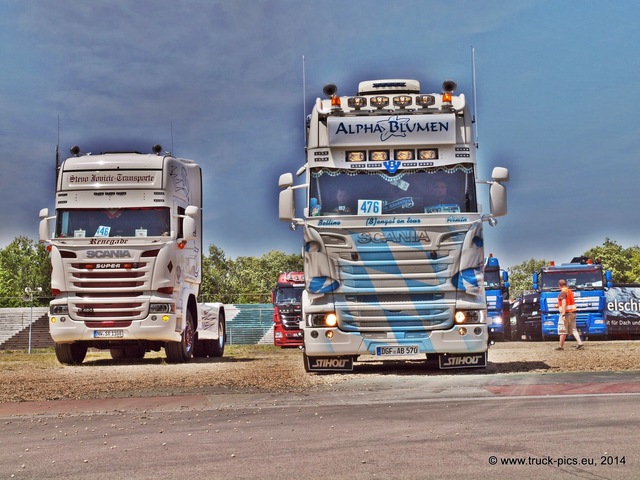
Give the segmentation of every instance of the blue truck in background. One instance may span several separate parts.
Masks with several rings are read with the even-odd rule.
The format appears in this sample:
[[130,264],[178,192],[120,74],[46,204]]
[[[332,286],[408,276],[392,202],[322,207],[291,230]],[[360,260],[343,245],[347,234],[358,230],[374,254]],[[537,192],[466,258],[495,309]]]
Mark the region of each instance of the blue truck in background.
[[489,328],[489,341],[511,340],[511,330],[509,308],[509,291],[508,272],[500,269],[498,258],[491,254],[485,259],[484,270],[484,283],[488,317],[487,321]]
[[583,256],[576,257],[568,264],[556,265],[552,262],[533,274],[533,288],[539,295],[542,335],[543,339],[550,339],[558,336],[557,327],[559,312],[557,304],[557,300],[560,290],[557,283],[561,279],[566,280],[568,287],[573,291],[577,310],[576,325],[581,335],[587,337],[595,336],[600,337],[607,337],[606,308],[606,296],[605,289],[612,287],[612,276],[610,271],[604,272],[601,264]]

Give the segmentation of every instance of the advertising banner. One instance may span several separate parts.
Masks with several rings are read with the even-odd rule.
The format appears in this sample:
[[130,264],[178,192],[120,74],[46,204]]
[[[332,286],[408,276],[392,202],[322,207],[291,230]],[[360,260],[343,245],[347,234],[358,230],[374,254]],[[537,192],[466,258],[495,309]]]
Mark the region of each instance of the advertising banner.
[[607,290],[606,295],[606,320],[609,336],[626,335],[640,335],[640,285],[618,285]]

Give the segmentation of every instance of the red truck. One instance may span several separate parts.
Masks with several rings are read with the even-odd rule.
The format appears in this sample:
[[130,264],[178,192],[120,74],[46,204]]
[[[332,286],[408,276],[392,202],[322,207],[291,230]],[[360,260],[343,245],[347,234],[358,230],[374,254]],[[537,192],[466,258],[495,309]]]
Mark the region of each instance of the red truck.
[[274,306],[274,345],[284,347],[295,347],[303,345],[303,335],[302,331],[299,327],[299,323],[301,318],[301,299],[302,293],[305,287],[303,272],[282,272],[279,276],[275,287],[272,293],[272,302]]

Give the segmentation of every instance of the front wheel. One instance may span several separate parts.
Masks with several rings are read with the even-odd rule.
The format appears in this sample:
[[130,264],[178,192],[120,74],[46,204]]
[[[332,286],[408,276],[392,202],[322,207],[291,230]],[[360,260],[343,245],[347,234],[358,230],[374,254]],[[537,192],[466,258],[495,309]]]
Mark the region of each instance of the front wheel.
[[56,357],[61,364],[74,365],[81,364],[85,359],[88,348],[86,344],[78,343],[68,343],[64,344],[56,343],[55,348]]
[[170,363],[180,363],[187,362],[193,354],[195,342],[195,329],[192,315],[190,310],[187,309],[185,329],[181,337],[181,341],[177,342],[166,342],[165,347],[165,351],[167,359]]

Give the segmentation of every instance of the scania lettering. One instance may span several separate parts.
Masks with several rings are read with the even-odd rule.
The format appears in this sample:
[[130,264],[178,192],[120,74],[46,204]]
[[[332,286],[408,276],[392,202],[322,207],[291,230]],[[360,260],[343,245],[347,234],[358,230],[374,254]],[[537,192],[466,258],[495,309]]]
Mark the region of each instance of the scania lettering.
[[131,253],[127,250],[106,250],[100,251],[88,250],[86,253],[87,258],[131,258]]
[[223,355],[225,343],[225,308],[221,303],[201,304],[197,301],[202,272],[202,176],[200,167],[191,160],[176,158],[155,145],[153,154],[127,153],[108,153],[97,155],[81,155],[77,146],[72,149],[73,156],[60,163],[56,160],[55,215],[50,216],[47,207],[40,212],[40,241],[48,244],[52,266],[51,282],[53,299],[50,305],[49,327],[58,360],[66,364],[77,364],[84,360],[88,348],[109,349],[113,358],[142,358],[147,351],[158,351],[163,347],[169,362],[187,362],[191,356],[218,357]]
[[272,293],[272,302],[274,306],[274,345],[282,347],[299,347],[303,345],[302,338],[303,333],[299,325],[301,317],[301,299],[304,288],[304,272],[283,272],[279,274],[276,285]]
[[560,290],[558,286],[558,280],[563,279],[567,282],[567,286],[573,291],[576,307],[576,325],[581,335],[592,337],[607,337],[606,310],[606,295],[605,288],[612,288],[612,275],[610,271],[603,271],[602,265],[594,262],[590,259],[582,256],[573,258],[570,263],[557,265],[553,262],[533,274],[533,288],[539,295],[542,335],[543,339],[558,338],[557,328],[559,313],[557,300]]
[[508,272],[500,269],[499,260],[491,254],[485,261],[484,272],[484,281],[488,315],[489,335],[491,341],[511,339],[511,331],[509,305],[509,291]]
[[[302,299],[303,359],[307,371],[345,371],[344,365],[333,365],[336,358],[349,359],[351,364],[361,356],[373,356],[382,361],[416,357],[441,358],[440,367],[485,367],[489,339],[483,275],[484,260],[483,221],[495,226],[496,218],[506,214],[506,181],[510,178],[506,168],[494,167],[491,181],[478,181],[472,115],[464,95],[455,94],[456,82],[446,81],[439,93],[423,94],[417,80],[361,81],[356,95],[338,96],[335,84],[324,87],[325,99],[318,98],[307,122],[306,164],[297,171],[305,180],[296,186],[293,174],[287,172],[280,177],[279,219],[302,229],[306,287]],[[475,189],[478,183],[489,184],[490,213],[482,213]],[[305,190],[306,200],[301,216],[296,216],[296,190]]]

